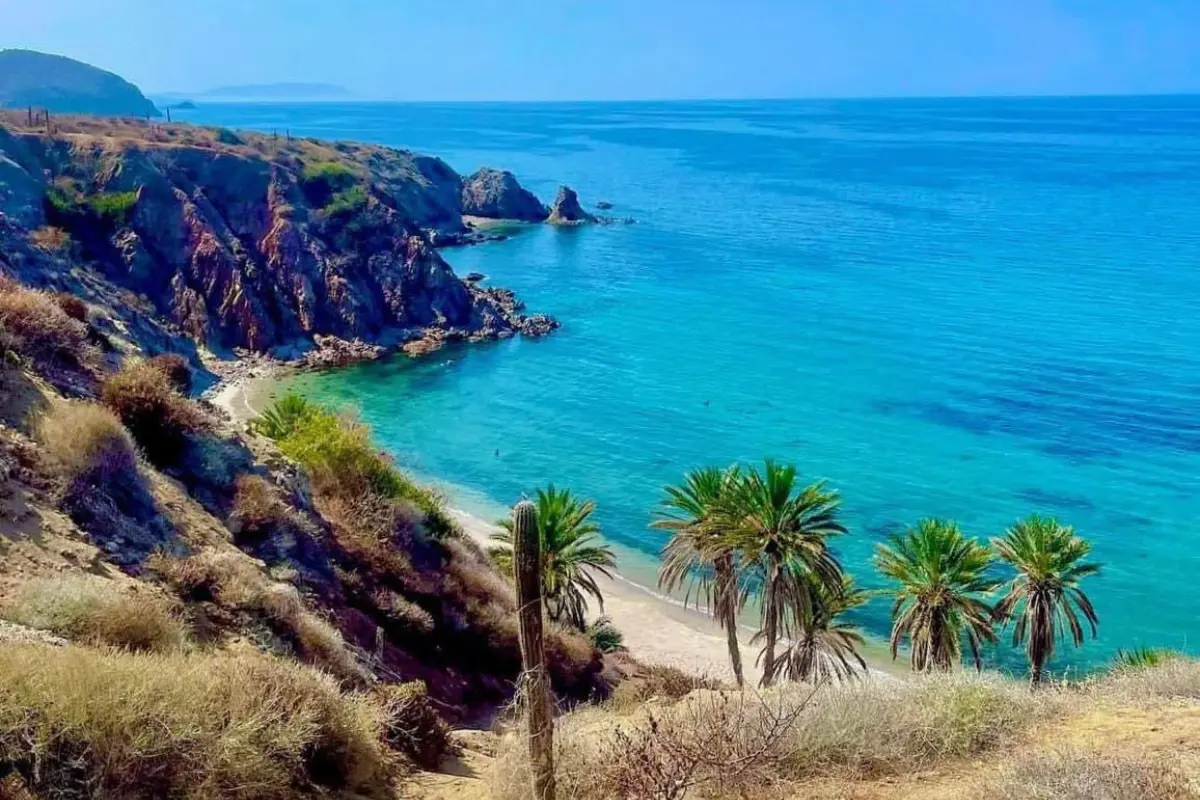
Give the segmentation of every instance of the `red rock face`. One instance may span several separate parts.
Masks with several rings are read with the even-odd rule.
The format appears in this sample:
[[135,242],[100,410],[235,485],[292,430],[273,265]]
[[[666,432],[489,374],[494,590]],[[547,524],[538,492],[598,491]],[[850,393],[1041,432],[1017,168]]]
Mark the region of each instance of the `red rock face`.
[[[353,150],[354,159],[327,148],[318,155],[255,152],[249,147],[220,149],[188,146],[120,145],[98,140],[64,147],[62,142],[34,134],[0,135],[0,159],[22,192],[7,203],[0,195],[0,213],[31,229],[43,223],[40,209],[31,210],[32,185],[44,194],[51,180],[74,189],[81,198],[103,193],[137,192],[136,202],[124,219],[69,218],[73,237],[84,244],[82,257],[117,285],[143,296],[192,338],[218,351],[239,348],[262,351],[283,346],[308,346],[317,333],[366,342],[415,338],[436,327],[447,338],[477,339],[510,335],[526,327],[526,319],[489,292],[474,290],[458,278],[422,231],[427,223],[460,225],[462,180],[441,162],[398,151],[375,148]],[[353,175],[350,194],[323,193],[324,208],[314,206],[306,189],[306,167],[334,157]]]

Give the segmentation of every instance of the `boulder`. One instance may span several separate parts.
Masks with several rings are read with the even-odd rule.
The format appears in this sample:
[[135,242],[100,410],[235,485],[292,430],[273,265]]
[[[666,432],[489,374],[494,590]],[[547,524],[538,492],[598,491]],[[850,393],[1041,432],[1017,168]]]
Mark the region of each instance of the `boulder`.
[[613,207],[613,203],[606,201],[600,201],[595,204],[597,209],[602,210],[611,210]]
[[462,193],[462,211],[464,215],[496,219],[507,219],[534,222],[546,220],[548,211],[536,196],[522,187],[511,172],[485,168],[464,179]]
[[547,221],[552,224],[561,225],[574,225],[598,222],[597,218],[583,209],[575,191],[566,185],[559,187],[554,203]]

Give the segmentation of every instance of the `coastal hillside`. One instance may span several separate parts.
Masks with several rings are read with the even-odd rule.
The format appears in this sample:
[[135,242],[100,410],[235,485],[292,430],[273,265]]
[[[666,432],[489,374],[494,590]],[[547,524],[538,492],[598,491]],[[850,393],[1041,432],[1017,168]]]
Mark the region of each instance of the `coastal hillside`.
[[136,86],[114,74],[69,58],[26,50],[0,50],[0,107],[23,109],[32,108],[48,110],[54,113],[146,117],[157,117],[160,113]]
[[222,353],[238,347],[292,358],[312,348],[315,335],[395,345],[424,338],[476,340],[550,332],[557,324],[546,316],[524,316],[521,304],[508,292],[461,281],[433,246],[469,232],[462,222],[462,179],[439,159],[387,148],[131,121],[72,118],[57,120],[52,131],[26,127],[21,113],[0,118],[0,212],[15,229],[13,237],[36,241],[40,254],[16,257],[31,248],[18,243],[6,247],[10,268],[28,283],[83,290],[63,284],[72,264],[84,264],[104,283],[147,299],[155,315],[179,328],[196,343]]

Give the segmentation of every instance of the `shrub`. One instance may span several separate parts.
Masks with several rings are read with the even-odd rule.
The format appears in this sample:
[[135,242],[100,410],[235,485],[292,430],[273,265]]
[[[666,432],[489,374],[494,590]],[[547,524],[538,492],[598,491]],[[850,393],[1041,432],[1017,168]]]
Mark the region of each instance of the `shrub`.
[[161,466],[172,464],[180,455],[188,435],[207,429],[206,421],[198,409],[187,399],[181,396],[162,371],[148,362],[140,362],[123,368],[104,383],[101,394],[102,402],[117,414],[151,461]]
[[106,229],[110,229],[128,224],[131,213],[138,200],[139,193],[135,191],[119,192],[102,192],[91,194],[84,194],[73,184],[58,182],[46,189],[45,204],[48,219],[51,223],[69,229],[78,226],[96,225]]
[[157,355],[150,359],[148,363],[163,374],[176,391],[184,395],[190,394],[193,387],[193,371],[187,359],[182,355],[171,353]]
[[37,422],[37,437],[46,454],[70,487],[85,485],[103,489],[137,480],[137,457],[133,442],[121,422],[109,409],[94,403],[82,401],[63,401],[54,403]]
[[1138,647],[1131,650],[1118,650],[1113,667],[1115,671],[1148,669],[1160,666],[1173,659],[1180,657],[1178,653],[1169,650],[1144,647]]
[[446,512],[441,498],[436,492],[419,486],[396,468],[389,458],[373,447],[367,427],[347,417],[340,417],[328,409],[286,397],[267,411],[258,430],[269,431],[275,436],[283,453],[302,464],[310,474],[317,492],[346,497],[357,497],[367,493],[386,499],[411,502],[426,514],[426,526],[435,536],[445,536],[456,532],[457,528]]
[[371,679],[336,629],[306,609],[298,592],[291,585],[274,583],[244,554],[232,551],[223,553],[207,551],[184,559],[174,559],[157,553],[147,564],[186,599],[197,602],[210,601],[224,608],[258,615],[283,637],[294,652],[307,662],[325,669],[348,685],[361,686]]
[[1178,657],[1164,659],[1155,664],[1117,670],[1106,676],[1102,676],[1086,684],[1089,690],[1107,697],[1116,697],[1123,700],[1137,702],[1166,699],[1177,700],[1200,700],[1200,660]]
[[330,218],[335,218],[349,216],[360,212],[368,206],[369,196],[365,188],[361,186],[355,186],[336,193],[322,209],[323,213]]
[[30,232],[30,241],[41,250],[51,253],[62,253],[70,250],[73,243],[70,234],[62,228],[47,225]]
[[98,219],[111,226],[120,226],[128,224],[130,215],[138,200],[138,191],[129,191],[126,192],[98,193],[87,198],[87,206]]
[[88,321],[88,305],[78,297],[68,292],[58,292],[54,294],[54,300],[67,316],[86,324]]
[[456,748],[450,736],[450,731],[434,708],[424,683],[417,681],[403,684],[381,686],[376,691],[376,699],[384,709],[384,737],[389,746],[409,757],[415,764],[429,770],[436,769],[444,755],[454,752]]
[[1162,761],[1151,760],[1135,756],[1063,752],[1037,755],[1026,757],[1006,768],[999,778],[991,781],[983,794],[983,800],[1193,800],[1196,796],[1186,776]]
[[92,350],[88,343],[87,326],[68,315],[52,295],[45,292],[30,290],[10,281],[5,281],[0,284],[0,323],[12,341],[12,346],[22,355],[28,357],[41,366],[74,368],[84,366],[91,360]]
[[708,679],[691,675],[677,668],[663,665],[649,665],[618,685],[614,691],[610,702],[613,708],[620,710],[627,710],[652,699],[678,700],[697,690],[716,690],[720,685]]
[[235,492],[230,518],[236,533],[258,536],[266,536],[274,527],[292,522],[288,506],[281,500],[275,487],[265,479],[256,475],[242,475],[235,480]]
[[304,165],[301,175],[301,186],[310,203],[320,208],[327,206],[336,194],[352,188],[358,183],[358,175],[353,169],[341,163],[332,161],[321,161]]
[[264,411],[261,416],[251,421],[249,426],[251,431],[278,441],[290,436],[302,420],[318,409],[305,398],[295,393],[289,392]]
[[308,668],[253,653],[169,655],[104,652],[75,647],[6,646],[0,652],[0,774],[13,769],[37,797],[184,798],[188,800],[271,800],[349,791],[380,798],[393,796],[389,787],[394,769],[382,741],[382,713],[365,698],[343,695],[332,680]]
[[589,638],[595,648],[604,653],[613,653],[623,649],[624,636],[621,632],[612,622],[611,618],[604,616],[592,623],[587,632]]
[[94,645],[106,645],[136,651],[170,652],[180,649],[187,640],[187,630],[177,605],[158,595],[140,588],[121,588],[113,581],[93,576],[76,576],[32,581],[22,585],[2,611],[6,619],[31,627],[50,631],[65,638]]
[[244,140],[236,133],[228,128],[220,127],[215,130],[214,137],[218,143],[234,146],[243,144]]

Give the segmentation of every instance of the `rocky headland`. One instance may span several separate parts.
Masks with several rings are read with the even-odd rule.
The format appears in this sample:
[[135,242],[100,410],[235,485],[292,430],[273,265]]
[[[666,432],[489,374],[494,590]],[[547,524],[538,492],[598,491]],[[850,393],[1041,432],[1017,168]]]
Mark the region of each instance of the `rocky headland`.
[[[389,148],[111,119],[61,118],[52,133],[28,125],[22,113],[0,115],[0,266],[30,285],[71,291],[114,307],[125,325],[156,332],[167,350],[175,333],[218,355],[244,350],[311,364],[342,364],[350,353],[369,354],[418,342],[435,343],[544,335],[558,326],[549,316],[527,314],[512,293],[461,280],[437,249],[471,234],[462,217],[546,219],[546,208],[509,173],[484,169],[465,180],[440,159]],[[360,342],[364,347],[332,346],[330,342]]]
[[547,220],[550,224],[559,225],[575,225],[599,222],[598,218],[585,210],[580,203],[577,193],[571,187],[563,185],[559,187],[558,191]]

